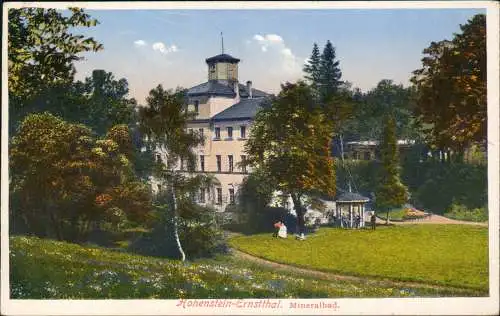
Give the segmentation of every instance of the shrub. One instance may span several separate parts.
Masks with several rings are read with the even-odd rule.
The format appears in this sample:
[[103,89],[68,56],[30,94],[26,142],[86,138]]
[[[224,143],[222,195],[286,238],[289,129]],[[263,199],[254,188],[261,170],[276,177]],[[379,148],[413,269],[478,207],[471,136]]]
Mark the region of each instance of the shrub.
[[471,209],[463,205],[457,203],[453,203],[448,211],[443,215],[453,219],[466,221],[483,222],[488,220],[488,207],[475,208]]

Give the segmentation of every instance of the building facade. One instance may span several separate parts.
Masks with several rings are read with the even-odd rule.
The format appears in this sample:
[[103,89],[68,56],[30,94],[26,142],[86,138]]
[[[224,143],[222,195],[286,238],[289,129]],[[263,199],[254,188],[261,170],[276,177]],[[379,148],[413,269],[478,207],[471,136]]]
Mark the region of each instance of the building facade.
[[[187,128],[189,132],[202,134],[205,140],[204,144],[194,149],[197,157],[196,173],[212,174],[218,180],[220,184],[210,189],[200,189],[195,198],[199,204],[212,206],[219,211],[224,211],[228,205],[236,202],[238,189],[250,170],[240,164],[245,161],[244,145],[250,134],[252,122],[257,112],[263,103],[270,95],[260,90],[253,88],[251,80],[241,85],[238,76],[238,65],[240,60],[227,54],[220,54],[206,59],[208,70],[207,81],[190,88],[187,93],[187,110],[196,112],[196,118],[188,123]],[[181,171],[187,168],[181,160],[177,166]]]

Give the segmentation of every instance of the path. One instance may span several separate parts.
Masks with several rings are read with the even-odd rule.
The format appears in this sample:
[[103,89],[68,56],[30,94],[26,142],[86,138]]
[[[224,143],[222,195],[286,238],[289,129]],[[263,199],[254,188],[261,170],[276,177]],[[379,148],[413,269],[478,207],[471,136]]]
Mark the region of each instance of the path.
[[[488,222],[475,222],[456,220],[452,219],[439,215],[433,214],[432,216],[424,218],[419,220],[409,221],[390,221],[390,224],[400,225],[417,224],[459,224],[474,225],[486,227],[488,226]],[[385,224],[385,219],[381,219],[377,217],[377,224]]]
[[233,256],[242,260],[277,270],[295,273],[323,280],[334,281],[351,281],[363,283],[367,285],[390,287],[409,288],[425,288],[441,290],[448,290],[452,289],[457,292],[467,293],[475,290],[470,290],[456,287],[444,286],[418,282],[408,281],[397,281],[386,279],[380,279],[372,277],[363,277],[344,275],[298,267],[271,261],[258,257],[249,254],[233,248],[232,251]]

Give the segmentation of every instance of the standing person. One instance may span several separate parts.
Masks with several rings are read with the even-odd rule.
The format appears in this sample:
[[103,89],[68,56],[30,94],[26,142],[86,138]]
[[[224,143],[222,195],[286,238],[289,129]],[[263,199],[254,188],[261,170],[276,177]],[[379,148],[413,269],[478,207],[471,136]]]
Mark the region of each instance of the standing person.
[[375,212],[372,212],[371,219],[370,218],[371,225],[372,230],[375,230],[376,224],[376,217]]

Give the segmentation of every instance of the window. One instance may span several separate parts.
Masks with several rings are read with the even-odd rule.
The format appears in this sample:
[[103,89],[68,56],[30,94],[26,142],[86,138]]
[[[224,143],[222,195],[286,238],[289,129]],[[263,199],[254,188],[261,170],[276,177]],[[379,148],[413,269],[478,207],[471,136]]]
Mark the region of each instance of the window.
[[229,168],[229,172],[233,172],[233,156],[231,155],[228,156]]
[[205,171],[205,162],[204,155],[200,155],[200,171]]
[[246,155],[241,155],[241,170],[243,173],[247,173],[246,164],[245,166],[246,160]]
[[240,137],[243,139],[247,138],[246,137],[246,127],[244,126],[240,126]]
[[217,171],[219,171],[220,173],[221,169],[221,155],[216,155],[217,165]]
[[221,205],[222,203],[222,188],[217,188],[217,204]]
[[231,127],[227,127],[227,136],[228,138],[232,138],[233,136],[233,128]]
[[199,197],[199,201],[200,203],[204,203],[206,202],[205,197],[205,189],[203,188],[200,189]]
[[203,138],[204,133],[204,129],[203,128],[199,128],[199,132],[200,136],[202,136]]
[[232,188],[229,189],[229,194],[230,204],[234,204],[235,202],[235,200],[234,189]]
[[220,129],[221,128],[217,127],[215,129],[215,139],[220,139]]
[[200,101],[196,100],[194,102],[194,110],[196,114],[199,114],[199,102]]
[[188,133],[192,135],[193,133],[193,129],[188,129]]
[[364,152],[364,160],[370,160],[370,152]]

